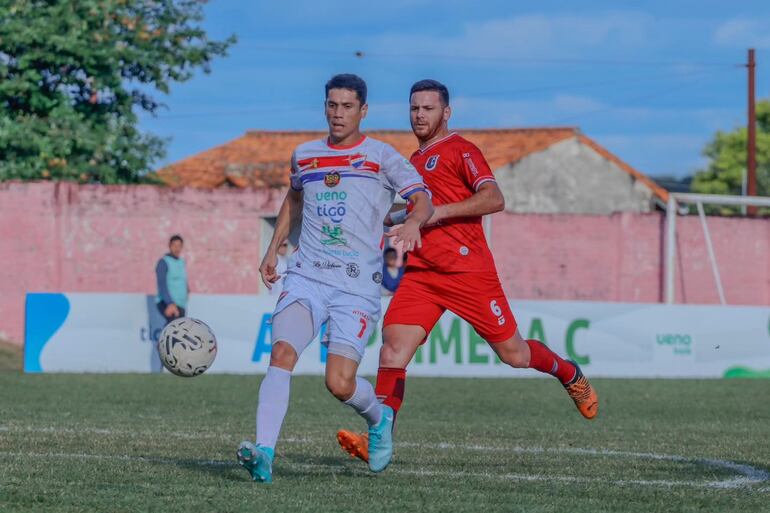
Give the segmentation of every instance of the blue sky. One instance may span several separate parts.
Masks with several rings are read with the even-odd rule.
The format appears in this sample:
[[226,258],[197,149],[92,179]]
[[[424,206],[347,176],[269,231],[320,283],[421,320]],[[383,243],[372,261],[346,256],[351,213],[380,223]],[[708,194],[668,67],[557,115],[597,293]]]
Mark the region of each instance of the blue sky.
[[188,82],[174,86],[169,96],[158,95],[168,107],[155,117],[141,115],[143,129],[170,139],[167,164],[240,136],[249,129],[325,129],[322,107],[324,82],[334,73],[351,72],[361,75],[369,85],[370,114],[363,127],[408,129],[407,95],[410,84],[421,78],[435,78],[449,85],[454,112],[451,125],[456,128],[575,126],[640,170],[652,175],[686,176],[705,163],[700,151],[716,130],[728,130],[746,123],[746,48],[757,47],[757,93],[759,98],[770,96],[770,1],[556,1],[523,2],[519,1],[397,0],[366,2],[305,0],[273,2],[240,0],[214,0],[207,4],[205,27],[214,39],[237,33],[239,40],[226,57],[215,61],[211,75],[201,73]]

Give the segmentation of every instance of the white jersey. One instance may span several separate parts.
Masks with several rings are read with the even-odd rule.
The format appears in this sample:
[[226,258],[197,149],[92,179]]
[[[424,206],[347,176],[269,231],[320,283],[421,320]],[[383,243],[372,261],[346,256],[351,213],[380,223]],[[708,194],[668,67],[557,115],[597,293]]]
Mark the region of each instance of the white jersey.
[[298,246],[289,264],[288,273],[303,276],[353,294],[369,297],[379,297],[382,277],[383,221],[393,202],[396,192],[405,199],[415,192],[425,190],[422,179],[411,163],[389,145],[365,136],[356,145],[343,147],[329,145],[326,139],[312,141],[299,145],[292,156],[291,173],[291,188],[304,193],[302,228]]

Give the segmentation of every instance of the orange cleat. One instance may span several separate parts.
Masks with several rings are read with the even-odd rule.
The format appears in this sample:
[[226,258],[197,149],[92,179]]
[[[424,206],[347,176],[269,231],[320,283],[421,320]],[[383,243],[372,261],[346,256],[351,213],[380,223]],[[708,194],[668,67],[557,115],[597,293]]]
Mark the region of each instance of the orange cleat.
[[582,372],[579,366],[574,361],[569,361],[576,367],[576,375],[570,382],[564,385],[564,387],[569,395],[573,400],[580,413],[587,419],[592,419],[598,414],[598,397],[594,389]]
[[337,434],[337,440],[343,450],[349,454],[354,458],[358,458],[368,463],[368,445],[369,439],[367,433],[362,433],[360,434],[345,430],[339,430]]

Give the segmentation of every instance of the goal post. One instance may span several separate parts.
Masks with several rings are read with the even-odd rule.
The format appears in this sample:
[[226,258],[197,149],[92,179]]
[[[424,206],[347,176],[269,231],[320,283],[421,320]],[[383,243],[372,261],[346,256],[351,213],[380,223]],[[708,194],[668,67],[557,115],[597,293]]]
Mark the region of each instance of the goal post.
[[747,206],[770,207],[770,197],[717,195],[709,194],[679,193],[670,193],[666,207],[666,248],[665,271],[665,304],[672,304],[676,302],[675,292],[676,256],[676,220],[679,204],[695,204],[700,218],[716,288],[719,295],[721,304],[726,304],[725,296],[704,210],[702,204],[708,204],[730,206]]

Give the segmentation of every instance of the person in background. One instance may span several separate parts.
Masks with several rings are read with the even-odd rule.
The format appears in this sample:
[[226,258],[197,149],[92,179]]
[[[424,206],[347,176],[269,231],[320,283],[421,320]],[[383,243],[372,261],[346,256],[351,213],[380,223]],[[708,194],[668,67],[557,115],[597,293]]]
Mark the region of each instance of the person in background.
[[398,255],[395,248],[389,247],[384,251],[383,258],[384,258],[382,278],[382,296],[392,296],[395,292],[399,284],[404,273],[405,264],[402,266],[398,266]]
[[184,317],[187,306],[189,291],[188,279],[185,262],[181,256],[184,242],[180,235],[173,235],[169,242],[169,252],[160,259],[156,265],[157,293],[156,302],[159,310],[166,320],[166,324],[179,317]]
[[275,282],[272,288],[267,291],[271,295],[279,295],[283,290],[283,283],[288,269],[289,255],[289,245],[287,241],[284,241],[278,249],[277,254],[276,272],[280,277],[279,281]]

